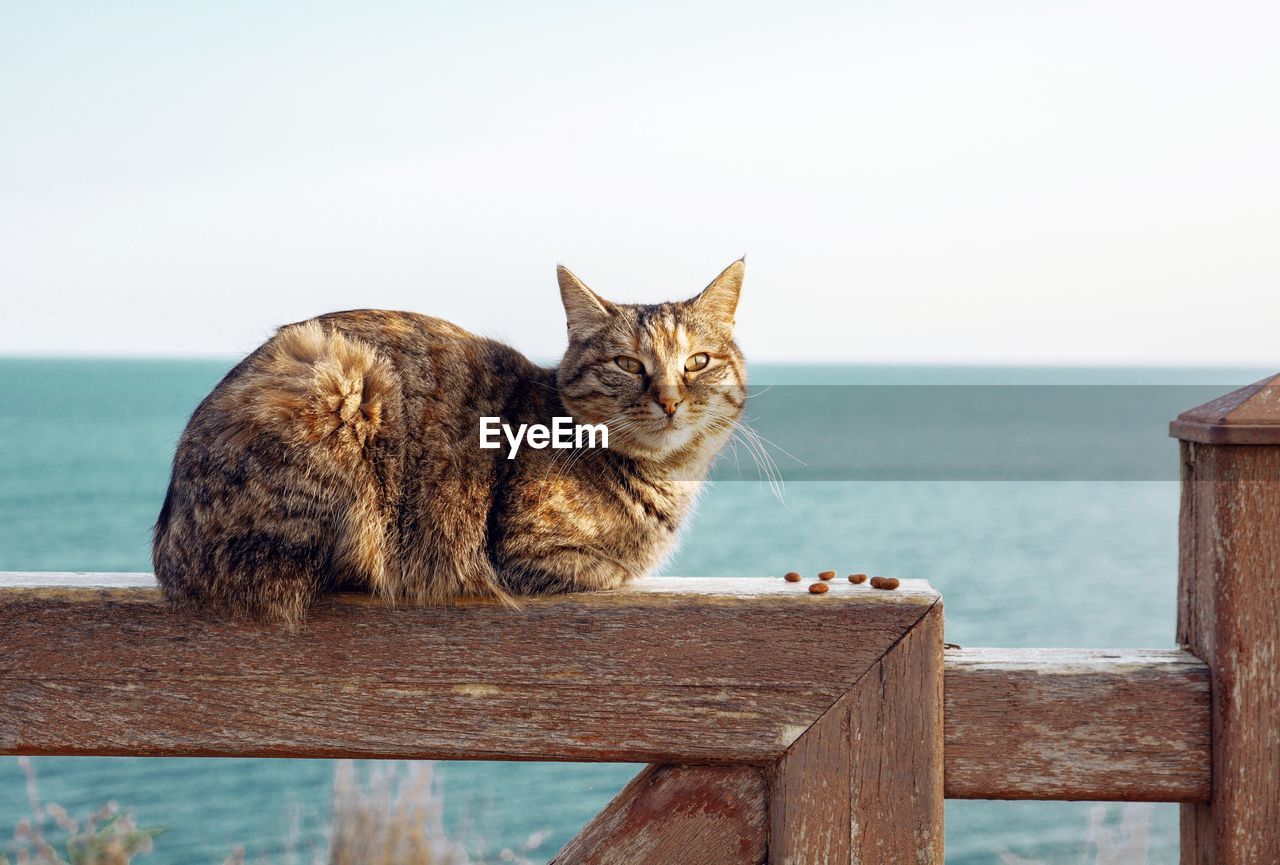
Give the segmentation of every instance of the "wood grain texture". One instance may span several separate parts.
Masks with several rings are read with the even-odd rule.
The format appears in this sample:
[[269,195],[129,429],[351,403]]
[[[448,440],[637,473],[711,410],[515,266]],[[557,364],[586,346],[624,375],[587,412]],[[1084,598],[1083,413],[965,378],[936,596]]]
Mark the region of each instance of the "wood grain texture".
[[[733,761],[738,752],[766,761],[782,749],[761,727],[785,737],[847,691],[848,668],[835,675],[811,659],[828,655],[831,648],[809,639],[798,644],[803,661],[783,652],[782,667],[769,665],[779,651],[771,645],[741,670],[693,669],[709,678],[707,687],[673,687],[628,705],[635,723],[621,729],[591,692],[611,675],[630,687],[647,676],[643,668],[620,671],[611,658],[594,671],[578,671],[556,653],[545,621],[519,637],[528,655],[523,683],[516,671],[484,669],[502,661],[492,653],[476,656],[464,645],[431,643],[407,665],[381,639],[379,616],[412,618],[422,611],[372,612],[376,605],[354,598],[337,600],[331,614],[342,618],[346,633],[330,646],[305,631],[300,641],[274,630],[180,620],[158,606],[147,574],[3,574],[0,585],[38,587],[47,594],[0,593],[0,707],[0,749],[8,753],[105,753],[288,756],[418,756],[495,758],[512,756],[511,726],[530,738],[544,736],[561,759],[607,759],[609,741],[636,759],[662,759],[672,743],[644,732],[651,727],[669,731],[685,759]],[[946,654],[946,788],[951,798],[1204,800],[1209,797],[1208,668],[1183,652],[1146,651],[964,649]],[[717,590],[763,600],[788,584],[772,580],[652,582],[638,593],[654,599],[681,592],[686,604],[723,602]],[[603,598],[595,606],[545,609],[540,617],[561,616],[574,644],[614,632]],[[166,719],[155,731],[139,725],[123,740],[102,719],[118,713],[142,726],[153,718]],[[227,627],[242,647],[209,662],[199,656],[225,643]],[[264,713],[253,696],[264,688],[278,692],[267,704],[289,709],[277,718]],[[69,654],[58,641],[68,628],[93,654]],[[178,663],[184,680],[177,689],[138,684],[169,678]],[[508,724],[472,723],[484,711],[510,714]],[[538,708],[551,698],[568,705],[558,713]],[[745,685],[758,666],[765,683],[757,689]],[[438,624],[428,635],[449,637],[448,624]],[[97,620],[87,631],[73,623],[87,616]],[[17,622],[21,609],[34,609],[32,621]],[[709,721],[718,724],[708,738],[699,733]],[[894,593],[866,594],[873,603]],[[243,676],[247,692],[230,683]],[[808,597],[794,585],[791,599]]]
[[[132,575],[124,588],[102,588],[104,576],[65,577],[72,587],[18,587],[29,578],[6,578],[0,602],[0,753],[538,759],[668,762],[768,762],[776,758],[936,601],[937,595],[921,582],[890,594],[851,585],[819,597],[779,578],[734,580],[652,579],[616,592],[531,599],[518,611],[478,602],[436,609],[393,609],[363,596],[338,596],[320,605],[302,633],[173,613]],[[810,662],[834,645],[847,646],[842,664],[830,668]]]
[[770,865],[823,865],[827,863],[849,863],[851,850],[852,802],[849,785],[853,764],[850,717],[853,695],[847,692],[779,759],[772,772],[770,788]]
[[1207,800],[1210,789],[1209,671],[1205,664],[1184,651],[1048,649],[977,649],[948,650],[945,665],[946,789],[947,798],[1112,800],[1193,802]]
[[853,815],[851,862],[857,865],[943,865],[944,824],[943,613],[941,601],[861,679],[853,692],[850,730],[854,753],[854,768],[851,780]]
[[774,768],[770,796],[770,862],[774,865],[901,865],[943,865],[943,673],[942,608],[939,602],[839,701],[782,756]]
[[649,765],[621,791],[615,799],[555,856],[550,865],[633,865],[637,863],[662,863],[666,865],[762,865],[766,860],[767,810],[765,778],[761,769],[747,766],[730,767]]
[[1272,865],[1280,861],[1280,592],[1280,447],[1194,444],[1184,441],[1180,530],[1179,641],[1209,664],[1212,674],[1213,782],[1210,802],[1182,807],[1182,865]]

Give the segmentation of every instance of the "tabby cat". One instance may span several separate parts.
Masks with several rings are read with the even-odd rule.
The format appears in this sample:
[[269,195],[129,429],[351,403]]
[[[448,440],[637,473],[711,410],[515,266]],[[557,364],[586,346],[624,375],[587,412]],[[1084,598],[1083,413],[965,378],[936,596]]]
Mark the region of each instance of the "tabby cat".
[[[619,305],[601,298],[563,266],[557,272],[568,329],[568,349],[557,367],[541,368],[513,349],[438,319],[411,313],[373,310],[339,312],[286,326],[232,369],[195,410],[178,444],[169,488],[155,530],[153,556],[156,575],[168,598],[178,607],[297,625],[319,593],[352,587],[409,604],[440,604],[465,595],[512,601],[513,596],[613,588],[656,567],[669,554],[710,464],[729,438],[744,408],[746,377],[742,355],[731,333],[745,266],[740,259],[691,300],[653,305]],[[513,460],[505,450],[480,448],[481,417],[498,416],[506,424],[546,424],[557,416],[609,427],[609,448],[564,450],[523,448]]]

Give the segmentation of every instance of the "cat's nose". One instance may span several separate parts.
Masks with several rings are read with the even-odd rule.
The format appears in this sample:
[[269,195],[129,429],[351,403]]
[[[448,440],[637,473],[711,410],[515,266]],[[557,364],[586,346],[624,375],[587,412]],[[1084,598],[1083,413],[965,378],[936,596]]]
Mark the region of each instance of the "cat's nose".
[[653,396],[654,402],[661,406],[666,416],[670,417],[674,415],[684,398],[679,388],[674,386],[657,386],[654,391]]

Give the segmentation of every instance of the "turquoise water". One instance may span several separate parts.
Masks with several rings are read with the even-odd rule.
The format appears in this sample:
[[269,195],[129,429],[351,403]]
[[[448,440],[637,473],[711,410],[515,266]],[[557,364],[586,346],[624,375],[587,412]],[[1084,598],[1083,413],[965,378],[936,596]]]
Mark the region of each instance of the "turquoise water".
[[[664,571],[691,576],[813,571],[828,567],[927,578],[946,595],[947,639],[963,645],[1169,647],[1173,638],[1177,508],[1176,449],[1164,430],[1174,412],[1266,374],[1259,370],[1104,370],[782,367],[753,369],[761,400],[752,404],[753,425],[797,459],[773,451],[786,483],[781,496],[757,479],[754,464],[744,451],[723,461],[679,553]],[[229,367],[227,361],[0,360],[0,570],[149,570],[148,535],[164,492],[173,447],[189,412]],[[167,827],[146,863],[219,863],[238,845],[250,858],[282,863],[289,848],[305,853],[323,844],[333,771],[329,761],[36,758],[42,795],[80,813],[113,798],[145,824]],[[634,773],[636,767],[615,765],[450,763],[443,766],[447,818],[494,851],[546,837],[526,854],[544,861]],[[1001,863],[1007,852],[1049,863],[1082,861],[1092,804],[950,802],[947,813],[948,863]],[[0,839],[28,811],[22,775],[14,758],[0,758]],[[1176,862],[1176,807],[1139,806],[1150,823],[1150,862]],[[1110,824],[1119,819],[1119,806],[1103,806]]]

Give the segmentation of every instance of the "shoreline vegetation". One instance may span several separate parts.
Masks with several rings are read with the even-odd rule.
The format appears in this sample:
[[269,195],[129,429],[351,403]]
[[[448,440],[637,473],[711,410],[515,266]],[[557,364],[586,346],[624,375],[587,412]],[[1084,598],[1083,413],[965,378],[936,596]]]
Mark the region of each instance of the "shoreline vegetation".
[[[331,819],[324,848],[312,851],[308,861],[300,856],[295,840],[278,860],[247,857],[244,848],[235,848],[221,865],[274,865],[307,861],[314,865],[486,865],[490,863],[533,865],[527,854],[539,848],[547,837],[546,831],[532,834],[521,850],[506,848],[487,858],[482,840],[470,837],[467,828],[452,836],[445,828],[443,787],[433,762],[393,762],[374,765],[362,780],[353,760],[338,760],[334,771]],[[16,824],[11,841],[0,852],[0,865],[135,865],[135,859],[153,851],[164,828],[140,826],[131,812],[111,801],[79,820],[56,803],[41,800],[36,772],[29,757],[18,761],[25,776],[30,815]]]

